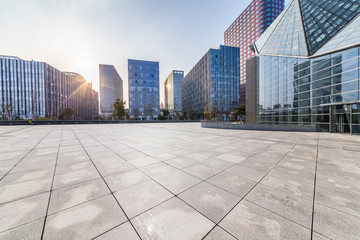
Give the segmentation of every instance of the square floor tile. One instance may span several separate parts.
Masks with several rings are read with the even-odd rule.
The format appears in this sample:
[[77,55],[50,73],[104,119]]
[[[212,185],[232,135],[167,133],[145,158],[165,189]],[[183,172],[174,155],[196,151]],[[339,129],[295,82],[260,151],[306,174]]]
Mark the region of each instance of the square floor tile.
[[147,240],[159,240],[163,239],[180,240],[194,240],[201,239],[215,226],[212,222],[193,209],[177,198],[174,198],[166,202],[137,217],[133,220],[133,224],[139,233],[142,239]]
[[141,183],[131,187],[122,190],[115,193],[115,196],[119,202],[125,212],[130,219],[140,214],[174,196],[174,195],[152,180]]
[[129,163],[138,168],[146,166],[160,162],[160,161],[154,158],[147,156],[145,157],[143,157],[136,159],[128,161]]
[[220,224],[220,226],[237,238],[246,240],[249,239],[269,239],[306,240],[310,239],[311,231],[286,219],[281,217],[278,215],[266,210],[251,203],[243,200],[240,204],[235,207],[225,218]]
[[194,187],[179,195],[179,197],[214,222],[217,223],[240,201],[239,197],[225,191],[208,183],[204,182]]
[[49,198],[49,193],[45,193],[27,198],[0,205],[0,232],[14,228],[19,226],[33,221],[45,217]]
[[207,180],[210,183],[229,192],[242,198],[243,197],[254,187],[256,183],[245,178],[243,178],[227,172],[222,172]]
[[132,226],[129,222],[127,222],[115,228],[96,238],[94,239],[99,240],[115,240],[113,239],[120,240],[141,240]]
[[199,163],[183,168],[183,172],[184,171],[196,177],[204,180],[216,174],[221,171],[221,170],[210,167],[200,163]]
[[149,178],[145,174],[140,171],[136,169],[132,170],[131,170],[112,175],[105,177],[106,182],[109,186],[112,191],[115,192],[123,189],[140,183],[149,180]]
[[100,177],[99,179],[94,180],[63,188],[53,191],[51,195],[50,203],[49,207],[48,214],[51,214],[74,206],[106,195],[111,194],[108,188],[104,182]]
[[250,180],[255,182],[259,182],[266,174],[266,172],[261,171],[254,169],[238,165],[236,165],[232,167],[225,171],[233,174]]
[[360,233],[360,218],[344,213],[328,207],[326,207],[320,204],[315,204],[314,223],[314,231],[315,231],[331,239],[341,239],[352,240],[359,239]]
[[301,225],[310,229],[312,220],[312,201],[308,200],[289,194],[279,191],[261,184],[258,184],[245,198],[245,199],[266,209],[273,212],[278,214],[295,222]]
[[44,235],[44,239],[91,239],[120,224],[126,221],[126,218],[120,207],[112,195],[110,195],[97,199],[57,213],[52,215],[48,216],[45,227]]

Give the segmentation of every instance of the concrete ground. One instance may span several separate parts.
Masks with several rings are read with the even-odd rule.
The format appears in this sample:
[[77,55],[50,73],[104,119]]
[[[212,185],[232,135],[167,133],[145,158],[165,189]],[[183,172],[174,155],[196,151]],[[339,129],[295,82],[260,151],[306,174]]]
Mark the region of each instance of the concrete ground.
[[248,239],[360,239],[360,136],[354,136],[319,133],[271,132],[210,129],[201,129],[199,123],[159,124],[93,125],[35,126],[0,127],[0,239],[160,239],[173,240],[200,239],[213,240]]

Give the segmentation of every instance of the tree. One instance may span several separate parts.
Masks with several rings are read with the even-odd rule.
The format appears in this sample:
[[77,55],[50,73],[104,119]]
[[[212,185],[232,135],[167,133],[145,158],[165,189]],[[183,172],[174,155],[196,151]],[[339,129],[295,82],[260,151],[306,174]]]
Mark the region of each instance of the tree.
[[191,120],[195,120],[196,119],[196,115],[195,111],[191,110],[188,112],[188,119]]
[[64,109],[62,114],[64,119],[67,120],[72,120],[73,118],[74,115],[75,117],[75,111],[71,108],[66,108]]
[[235,116],[241,116],[246,115],[246,106],[244,105],[240,105],[242,106],[237,107],[235,113],[234,112]]
[[204,114],[204,118],[208,120],[212,120],[216,118],[216,113],[211,111],[206,112]]
[[238,115],[241,119],[242,122],[242,120],[246,114],[246,105],[242,105],[238,107],[237,107],[235,112],[234,113],[236,119],[238,120]]
[[114,118],[118,118],[119,119],[123,118],[126,114],[125,110],[125,106],[126,102],[119,99],[116,99],[113,105],[114,109],[113,114]]

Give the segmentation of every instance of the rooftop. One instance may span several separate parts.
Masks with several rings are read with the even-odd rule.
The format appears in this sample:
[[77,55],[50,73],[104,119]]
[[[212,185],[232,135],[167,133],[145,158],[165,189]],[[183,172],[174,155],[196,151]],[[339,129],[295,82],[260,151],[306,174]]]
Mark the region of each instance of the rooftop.
[[201,129],[199,123],[161,123],[152,124],[34,126],[18,126],[0,127],[0,239],[182,239],[311,239],[357,239],[360,235],[360,137],[322,133],[306,133]]

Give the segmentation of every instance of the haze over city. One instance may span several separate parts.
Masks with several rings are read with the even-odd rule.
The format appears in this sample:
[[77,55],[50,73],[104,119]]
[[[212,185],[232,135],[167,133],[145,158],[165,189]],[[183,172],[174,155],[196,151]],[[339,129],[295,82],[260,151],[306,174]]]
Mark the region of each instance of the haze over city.
[[252,0],[227,0],[223,1],[209,0],[193,1],[187,0],[183,1],[153,0],[149,1],[103,0],[66,0],[62,1],[48,0],[21,0],[17,1],[2,1],[2,6],[0,10],[0,29],[3,34],[0,40],[1,54],[16,56],[26,60],[44,61],[63,71],[71,71],[79,73],[92,83],[95,90],[99,90],[99,63],[114,65],[124,82],[124,100],[128,102],[127,59],[137,59],[160,61],[160,101],[164,103],[164,94],[163,83],[170,72],[175,69],[182,70],[187,74],[198,60],[211,48],[217,48],[224,43],[224,31],[239,15]]

